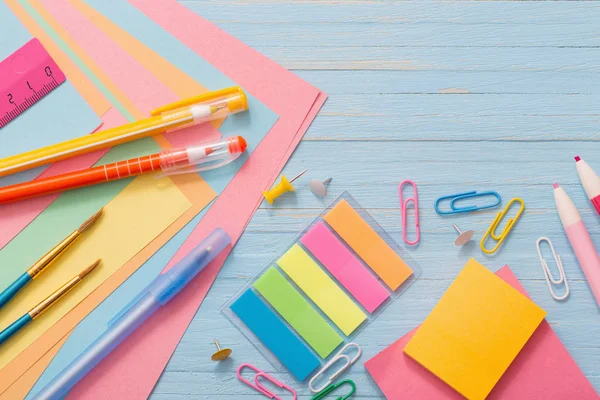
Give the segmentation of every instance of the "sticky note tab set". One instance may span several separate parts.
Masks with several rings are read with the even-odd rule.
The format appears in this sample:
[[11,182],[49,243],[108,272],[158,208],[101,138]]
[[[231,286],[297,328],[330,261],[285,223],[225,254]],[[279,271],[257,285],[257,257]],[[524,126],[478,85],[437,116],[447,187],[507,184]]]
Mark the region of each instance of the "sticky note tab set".
[[421,271],[385,232],[348,194],[343,193],[288,245],[254,278],[223,307],[223,311],[274,365],[283,365],[300,381],[306,379],[344,343],[348,342],[362,328],[372,321],[414,281]]

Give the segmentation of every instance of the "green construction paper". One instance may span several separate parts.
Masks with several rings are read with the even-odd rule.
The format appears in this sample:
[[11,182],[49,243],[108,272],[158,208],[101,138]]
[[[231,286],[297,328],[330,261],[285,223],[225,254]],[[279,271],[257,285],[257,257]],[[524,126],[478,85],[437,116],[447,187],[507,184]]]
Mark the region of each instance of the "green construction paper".
[[76,65],[86,76],[100,91],[113,106],[130,122],[134,122],[135,119],[131,113],[127,110],[101,81],[77,55],[62,39],[56,32],[39,14],[31,5],[28,0],[18,0],[19,3],[36,22],[52,39],[59,47]]
[[[35,262],[88,218],[115,198],[134,178],[128,178],[65,192],[31,223],[0,251],[0,292],[9,285]],[[101,165],[157,152],[160,148],[152,138],[146,138],[134,142],[123,144],[112,149],[95,164]],[[42,274],[38,279],[44,279]]]
[[322,358],[326,358],[343,340],[342,338],[329,324],[287,280],[275,267],[270,267],[254,284],[255,288]]
[[[84,221],[115,198],[134,178],[128,178],[107,183],[65,192],[47,208],[30,224],[0,251],[0,265],[7,267],[0,269],[0,290],[4,289],[26,270],[36,261],[65,237],[72,232]],[[136,120],[71,49],[26,0],[19,0],[19,2],[44,30],[75,63],[98,88],[121,114],[130,121]],[[153,138],[145,138],[114,147],[99,160],[95,165],[102,165],[158,152],[162,149]]]

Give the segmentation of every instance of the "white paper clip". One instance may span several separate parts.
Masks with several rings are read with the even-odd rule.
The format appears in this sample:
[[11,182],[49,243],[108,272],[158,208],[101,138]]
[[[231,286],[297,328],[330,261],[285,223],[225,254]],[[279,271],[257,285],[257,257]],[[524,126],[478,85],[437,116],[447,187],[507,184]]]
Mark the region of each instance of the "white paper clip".
[[[560,301],[566,299],[568,296],[570,291],[560,255],[556,251],[551,241],[546,237],[540,237],[536,243],[537,252],[544,272],[547,284],[551,295],[555,300]],[[546,241],[551,250],[559,272],[559,279],[554,279],[553,275],[549,268],[547,263],[542,254],[540,243]],[[558,297],[553,290],[553,285],[559,285],[564,283],[565,289],[565,295]]]
[[[309,382],[309,388],[312,392],[317,393],[323,390],[332,383],[343,373],[352,365],[357,361],[360,356],[362,352],[361,347],[357,344],[353,342],[350,342],[343,347],[322,369],[313,376]],[[313,386],[314,381],[327,371],[332,365],[340,359],[345,360],[345,364],[328,378],[325,384],[319,388],[315,389]],[[358,353],[352,358],[344,353],[349,347],[355,347]]]

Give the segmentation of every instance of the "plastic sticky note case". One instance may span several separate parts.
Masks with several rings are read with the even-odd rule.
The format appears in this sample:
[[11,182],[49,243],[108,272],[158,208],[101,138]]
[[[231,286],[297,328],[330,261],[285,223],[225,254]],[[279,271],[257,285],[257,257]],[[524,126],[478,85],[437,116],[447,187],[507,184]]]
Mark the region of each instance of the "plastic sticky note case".
[[372,321],[392,302],[396,301],[420,274],[420,269],[401,248],[349,194],[342,193],[287,245],[275,254],[271,261],[222,307],[222,311],[276,368],[283,366],[300,382],[313,375]]

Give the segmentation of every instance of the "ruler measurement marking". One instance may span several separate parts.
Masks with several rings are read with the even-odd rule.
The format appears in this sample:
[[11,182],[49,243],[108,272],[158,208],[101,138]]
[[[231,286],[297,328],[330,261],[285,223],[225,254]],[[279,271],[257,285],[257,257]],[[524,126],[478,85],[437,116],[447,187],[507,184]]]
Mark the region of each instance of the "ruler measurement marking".
[[[0,73],[4,78],[0,90],[0,128],[9,123],[55,89],[66,80],[64,74],[38,40],[34,38],[4,60],[0,62]],[[12,60],[19,55],[24,55],[30,60],[29,64],[24,65],[24,70],[18,73],[13,69]]]

